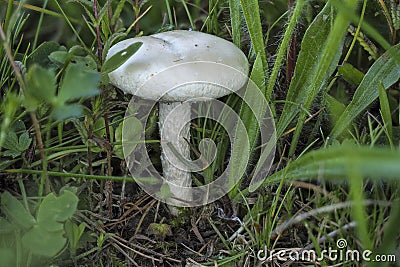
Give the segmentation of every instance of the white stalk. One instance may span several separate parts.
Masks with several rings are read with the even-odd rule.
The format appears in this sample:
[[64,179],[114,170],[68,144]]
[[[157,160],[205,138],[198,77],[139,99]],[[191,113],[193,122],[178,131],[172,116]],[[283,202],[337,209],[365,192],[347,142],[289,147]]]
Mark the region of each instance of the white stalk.
[[[190,139],[190,125],[189,125],[191,113],[190,104],[186,103],[174,102],[171,103],[159,102],[159,123],[161,142],[172,142],[172,140],[176,140],[179,133],[178,141],[173,143],[173,145],[180,157],[189,160],[190,158],[190,150],[188,142]],[[192,182],[191,177],[191,173],[175,166],[179,164],[173,161],[177,160],[175,156],[170,155],[163,149],[161,149],[161,160],[163,171],[163,177],[171,183],[181,187],[191,187]],[[178,188],[170,187],[171,192],[177,203],[182,202],[178,200],[190,201],[192,197],[187,191]],[[179,112],[172,112],[174,108],[180,105],[184,105],[179,108]],[[171,206],[171,213],[177,213],[177,209]]]

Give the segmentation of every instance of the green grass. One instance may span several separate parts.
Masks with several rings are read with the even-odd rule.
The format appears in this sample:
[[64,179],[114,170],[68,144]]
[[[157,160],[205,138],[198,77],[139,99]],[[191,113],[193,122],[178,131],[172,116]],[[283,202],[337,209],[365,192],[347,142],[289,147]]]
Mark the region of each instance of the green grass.
[[[318,254],[329,248],[336,249],[338,240],[344,238],[351,250],[372,250],[372,256],[396,254],[397,262],[333,261],[326,257],[317,262],[323,266],[340,263],[344,266],[394,266],[400,262],[399,247],[400,228],[396,226],[399,219],[400,137],[400,69],[398,37],[400,4],[396,1],[313,0],[277,1],[238,0],[180,1],[52,0],[40,1],[0,2],[0,181],[0,266],[181,266],[258,266],[283,264],[277,257],[261,261],[256,257],[259,251],[311,249]],[[211,181],[223,173],[231,156],[246,171],[241,181],[225,198],[206,206],[180,210],[179,217],[172,216],[167,206],[144,193],[130,175],[121,151],[123,117],[131,97],[108,84],[107,73],[126,60],[123,53],[105,63],[106,54],[112,45],[123,39],[175,29],[190,29],[213,34],[233,42],[247,55],[251,66],[249,75],[270,105],[277,131],[276,155],[270,174],[255,192],[246,188],[262,154],[257,117],[237,96],[231,95],[221,99],[239,114],[249,135],[250,159],[243,163],[243,153],[238,149],[230,150],[229,138],[220,125],[210,120],[192,120],[190,141],[194,158],[201,139],[210,138],[217,142],[217,157],[203,175],[192,175],[196,185]],[[154,165],[161,168],[157,110],[153,110],[146,129],[146,145]],[[286,265],[309,266],[315,263],[287,259]],[[295,65],[293,76],[287,76],[287,67]],[[141,47],[137,45],[126,50],[131,55]]]

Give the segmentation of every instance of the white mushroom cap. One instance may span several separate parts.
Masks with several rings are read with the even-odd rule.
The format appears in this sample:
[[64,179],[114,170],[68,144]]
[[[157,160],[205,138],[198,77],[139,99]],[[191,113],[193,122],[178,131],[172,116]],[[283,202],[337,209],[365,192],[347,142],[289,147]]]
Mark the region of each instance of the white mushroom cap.
[[[247,80],[249,65],[246,57],[241,50],[232,43],[216,36],[194,31],[175,30],[143,37],[138,37],[125,40],[116,44],[109,49],[107,59],[132,44],[138,42],[143,42],[142,46],[134,55],[118,68],[109,74],[110,82],[125,92],[147,99],[166,102],[185,101],[194,97],[200,97],[219,98],[243,87]],[[157,80],[152,78],[157,75]],[[199,83],[204,84],[199,87]]]

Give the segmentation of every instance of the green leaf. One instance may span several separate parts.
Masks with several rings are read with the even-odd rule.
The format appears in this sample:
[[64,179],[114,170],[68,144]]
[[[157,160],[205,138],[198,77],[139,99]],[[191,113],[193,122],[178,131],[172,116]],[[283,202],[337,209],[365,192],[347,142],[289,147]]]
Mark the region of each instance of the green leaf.
[[1,259],[0,263],[0,267],[5,267],[16,266],[16,260],[15,249],[11,248],[7,248],[1,247],[0,250],[0,259]]
[[[105,24],[109,24],[109,20],[108,16],[105,16],[106,14],[108,15],[109,13],[108,14],[111,5],[113,1],[111,0],[107,0],[107,2],[102,6],[98,15],[98,17],[96,21],[95,22],[95,26],[99,25],[100,23]],[[104,30],[103,33],[105,33]]]
[[18,149],[19,151],[23,152],[28,149],[31,143],[32,139],[31,137],[30,139],[28,132],[25,132],[19,136],[19,140]]
[[81,56],[73,56],[71,60],[72,62],[80,64],[81,62],[84,66],[86,71],[97,71],[97,64],[95,60],[94,60],[92,56],[88,55],[87,55],[83,57]]
[[77,119],[73,119],[72,121],[74,125],[74,126],[78,132],[80,136],[83,143],[86,144],[88,140],[88,129],[86,127],[85,123],[82,121]]
[[18,120],[11,126],[13,127],[11,127],[14,132],[19,132],[24,131],[24,132],[26,131],[26,127],[24,122],[22,120]]
[[26,98],[34,97],[37,102],[47,101],[49,102],[53,100],[55,96],[56,88],[56,78],[54,73],[51,69],[46,69],[36,64],[29,68],[28,72],[27,81],[27,94]]
[[137,142],[140,141],[143,130],[143,126],[139,119],[133,116],[131,116],[124,118],[124,121],[119,124],[115,131],[115,139],[118,144],[114,146],[114,153],[121,159],[125,159],[124,155],[129,155],[133,151],[137,145]]
[[[252,109],[250,109],[248,105],[243,100],[240,112],[240,119],[244,122],[246,129],[248,133],[250,146],[250,151],[253,151],[257,141],[259,133],[259,125],[256,116],[252,113]],[[259,53],[254,63],[252,71],[250,76],[250,80],[253,81],[256,86],[263,92],[265,88],[264,79],[264,75],[261,57]],[[244,98],[248,101],[253,104],[252,107],[253,109],[263,106],[255,103],[261,99],[254,99],[260,96],[250,95],[251,93],[247,89]],[[256,110],[261,114],[265,114],[265,110]]]
[[88,56],[86,52],[82,47],[78,46],[73,46],[68,52],[64,51],[56,51],[50,54],[49,58],[52,62],[61,67],[62,66],[67,63],[71,62],[75,64],[80,64],[84,65],[86,70],[93,71],[97,70],[97,64],[93,57],[89,55]]
[[291,163],[284,169],[272,175],[264,182],[263,186],[267,186],[272,184],[279,183],[284,179],[286,181],[301,179],[314,179],[312,178],[336,179],[340,178],[345,182],[350,175],[348,170],[356,171],[364,177],[379,179],[400,179],[400,151],[380,148],[358,147],[347,144],[341,146],[337,146],[316,150],[308,153],[297,159]]
[[10,131],[7,135],[5,139],[5,141],[3,147],[8,150],[4,151],[4,156],[12,156],[13,158],[17,157],[23,153],[24,151],[28,149],[30,145],[32,140],[29,136],[28,132],[25,132],[18,137],[14,131]]
[[137,42],[132,44],[126,48],[118,52],[106,61],[103,64],[101,72],[104,73],[108,73],[113,71],[119,67],[124,63],[133,55],[139,50],[143,43],[141,42]]
[[36,222],[34,218],[24,207],[20,201],[19,201],[13,196],[8,192],[6,190],[1,196],[1,209],[2,211],[12,223],[16,223],[17,225],[23,229],[28,229],[32,227]]
[[53,116],[55,120],[60,121],[66,120],[66,119],[79,117],[82,113],[83,108],[82,107],[80,104],[64,104],[64,105],[57,107],[56,106],[53,110],[52,116]]
[[[17,228],[15,224],[12,224],[5,219],[1,217],[0,218],[0,235],[13,233]],[[0,258],[1,260],[1,256]]]
[[381,111],[382,118],[384,123],[384,126],[386,129],[387,136],[389,144],[393,145],[393,131],[392,120],[391,111],[387,94],[384,86],[382,84],[379,88],[379,96]]
[[10,132],[10,125],[13,120],[15,117],[17,110],[19,110],[21,105],[20,97],[14,92],[11,90],[6,90],[4,94],[1,96],[2,100],[0,104],[0,108],[2,116],[2,118],[0,124],[0,151],[7,137],[7,133]]
[[99,73],[95,72],[87,71],[84,69],[84,65],[80,64],[70,64],[67,68],[64,76],[62,81],[58,96],[58,101],[64,103],[72,100],[76,100],[82,98],[86,98],[91,97],[98,94],[99,90],[97,88],[99,84],[101,77]]
[[306,99],[311,93],[311,85],[315,79],[315,74],[325,43],[330,31],[332,20],[331,9],[330,5],[327,4],[314,20],[306,31],[302,42],[293,77],[290,84],[286,98],[287,102],[285,104],[280,118],[277,124],[277,136],[280,137],[293,120],[297,117],[300,110],[300,105],[305,103]]
[[29,68],[36,64],[41,66],[42,67],[46,68],[50,67],[50,61],[48,57],[51,53],[57,51],[64,50],[66,49],[58,44],[59,43],[53,42],[44,42],[33,51],[33,53],[28,57],[27,62],[27,67]]
[[232,31],[233,43],[240,48],[241,46],[241,40],[242,22],[242,18],[240,10],[240,0],[229,0],[229,4],[231,23]]
[[5,151],[4,151],[3,155],[6,156],[11,156],[13,159],[21,155],[21,152],[14,150],[7,150]]
[[303,8],[307,0],[295,0],[295,6],[291,12],[290,20],[287,26],[281,42],[279,46],[274,65],[272,69],[270,77],[268,81],[268,85],[266,91],[266,96],[269,101],[273,90],[275,86],[278,75],[281,70],[281,66],[284,59],[287,55],[287,51],[290,45],[295,28],[302,14]]
[[378,98],[379,94],[379,89],[382,84],[386,90],[388,88],[400,79],[400,64],[396,63],[396,58],[400,57],[400,43],[394,46],[383,55],[372,65],[359,86],[356,91],[351,102],[346,108],[330,134],[330,139],[335,139],[343,133],[355,118],[361,114],[370,104]]
[[47,231],[51,232],[55,232],[63,230],[63,226],[62,222],[64,222],[68,219],[72,217],[77,207],[78,199],[76,195],[69,191],[65,190],[58,198],[52,193],[48,194],[40,205],[37,218],[37,223],[44,226]]
[[71,248],[74,252],[78,248],[79,242],[80,239],[84,232],[86,225],[85,227],[85,223],[81,223],[79,226],[71,221],[72,220],[68,220],[65,224],[65,227],[66,235],[68,239]]
[[338,67],[338,71],[344,80],[353,85],[358,86],[361,82],[364,77],[364,74],[352,65],[348,63],[346,63],[343,65]]
[[[109,38],[105,41],[103,49],[103,53],[102,58],[105,59],[108,52],[111,46],[120,40],[124,39],[126,37],[126,33],[124,32],[116,32],[109,36]],[[126,1],[119,1],[118,7],[119,6],[122,5],[120,4]],[[118,11],[117,12],[118,6],[113,16],[114,17]],[[103,74],[105,73],[103,72],[102,72]],[[113,22],[112,24],[114,24]]]
[[0,162],[0,170],[6,170],[4,169],[8,168],[17,161],[16,159],[10,160],[1,159],[3,160],[1,161]]
[[166,199],[171,197],[174,195],[171,192],[168,184],[163,184],[160,188],[159,192],[157,193],[157,197],[161,198],[162,199]]
[[22,237],[22,242],[23,246],[30,250],[33,254],[48,257],[53,257],[66,245],[67,239],[63,237],[64,231],[60,230],[60,231],[51,232],[47,231],[47,224],[37,224]]
[[[313,68],[309,70],[306,77],[302,77],[305,79],[305,87],[301,88],[294,88],[299,91],[299,95],[302,101],[296,98],[293,102],[303,105],[304,109],[308,111],[309,110],[317,95],[325,86],[329,78],[333,73],[336,68],[340,58],[344,40],[346,34],[349,21],[343,13],[339,11],[332,25],[329,22],[330,12],[324,16],[322,15],[321,25],[328,24],[328,26],[317,27],[313,30],[318,30],[319,27],[321,31],[325,30],[329,33],[323,40],[312,39],[314,40],[307,40],[314,43],[306,49],[315,49],[315,43],[324,44],[316,57],[309,59],[318,63],[312,64]],[[298,118],[296,127],[289,151],[289,156],[293,155],[295,151],[306,119],[307,113],[303,111]],[[347,0],[343,2],[348,6],[348,9],[352,10],[356,9],[357,1],[351,0]],[[327,4],[324,9],[330,9],[329,3]],[[296,69],[298,69],[299,65],[296,65]],[[278,135],[280,137],[280,131]]]
[[68,53],[74,56],[77,56],[84,57],[88,55],[87,51],[83,46],[79,45],[75,45],[73,46],[69,49]]
[[335,98],[329,95],[330,94],[325,94],[325,98],[327,103],[327,107],[329,112],[330,118],[330,122],[333,124],[335,124],[340,116],[343,112],[346,106]]
[[120,17],[122,11],[123,11],[125,4],[125,2],[128,0],[122,0],[117,2],[117,5],[114,9],[113,15],[111,21],[111,25],[115,25],[117,21]]
[[18,138],[15,132],[11,131],[7,134],[7,135],[4,142],[3,147],[6,149],[14,151],[19,151],[17,150],[18,146]]
[[68,53],[67,51],[53,51],[49,56],[49,60],[54,63],[61,66],[65,63],[67,59]]
[[[385,224],[383,236],[383,240],[382,240],[379,248],[376,255],[382,255],[390,253],[394,255],[398,251],[397,238],[392,238],[400,235],[400,227],[398,227],[398,223],[400,219],[400,202],[398,198],[391,203],[391,210],[388,216],[388,220]],[[380,267],[390,266],[389,262],[385,263],[379,264]]]
[[93,127],[93,134],[99,137],[103,137],[106,136],[105,121],[103,117],[101,117],[94,122]]
[[260,54],[263,66],[265,73],[268,71],[268,67],[264,43],[264,39],[260,15],[260,10],[258,0],[240,0],[244,17],[245,19],[250,36],[252,45],[254,49],[256,55]]

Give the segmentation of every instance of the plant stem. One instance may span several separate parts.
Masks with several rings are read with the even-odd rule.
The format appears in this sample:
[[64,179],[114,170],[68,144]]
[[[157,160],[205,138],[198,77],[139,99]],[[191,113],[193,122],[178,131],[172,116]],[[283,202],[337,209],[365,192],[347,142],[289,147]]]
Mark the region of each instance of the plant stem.
[[[94,0],[93,5],[94,12],[94,16],[97,22],[96,25],[97,52],[100,64],[101,66],[102,60],[102,44],[101,42],[100,21],[98,21],[98,13],[97,0]],[[106,204],[110,219],[112,216],[112,201],[113,181],[105,181],[104,192],[106,196]],[[103,116],[105,122],[106,136],[107,140],[111,143],[111,138],[110,133],[108,115],[107,117],[107,110]],[[107,175],[110,176],[112,175],[111,164],[111,152],[107,148],[106,154],[107,152]],[[92,173],[92,167],[90,163],[90,173]],[[91,153],[88,146],[88,154]],[[104,92],[104,87],[102,91]]]
[[[47,160],[45,154],[42,137],[40,127],[39,121],[37,119],[35,111],[29,111],[30,115],[35,131],[36,138],[40,153],[41,157],[43,171],[41,179],[46,182],[48,178],[47,169]],[[18,67],[16,66],[12,52],[5,34],[2,27],[0,27],[0,38],[2,42],[7,55],[9,61],[13,69],[15,76],[17,79],[21,89],[24,95],[26,96],[26,85],[23,77]],[[39,188],[39,196],[43,196],[40,194],[41,190]]]
[[[33,123],[35,131],[36,138],[38,145],[42,162],[42,170],[43,170],[40,182],[39,191],[38,195],[41,197],[43,196],[43,188],[45,183],[47,185],[48,181],[47,164],[47,160],[45,154],[43,142],[39,123],[36,116],[36,113],[32,111],[33,112],[30,112],[31,119]],[[47,190],[48,189],[46,185],[46,192]]]
[[[45,13],[41,13],[40,16],[36,32],[35,31],[35,35],[32,47],[32,51],[34,51],[36,48],[39,35],[43,20],[44,14]],[[43,9],[47,9],[46,8],[48,1],[49,0],[45,0],[43,4]]]
[[[93,175],[92,159],[92,155],[91,146],[88,142],[87,149],[87,155],[88,167],[88,171],[90,175]],[[92,140],[93,138],[93,126],[92,122],[88,119],[87,120],[87,125],[86,125],[88,133],[88,140]]]
[[6,16],[4,24],[4,29],[6,29],[6,31],[11,17],[12,11],[13,1],[9,0],[8,3],[7,7]]
[[[48,174],[52,176],[59,177],[70,177],[78,179],[82,179],[101,180],[109,180],[121,182],[124,181],[131,182],[135,182],[136,178],[132,178],[131,176],[127,177],[113,176],[91,175],[84,174],[70,173],[48,171]],[[43,172],[42,170],[20,169],[9,169],[5,171],[8,173],[17,173],[36,174],[42,174]],[[143,178],[143,180],[147,180],[152,178],[150,177],[148,178]]]
[[[96,33],[97,45],[97,49],[98,57],[100,61],[101,64],[102,60],[102,49],[101,38],[100,27],[100,23],[99,20],[96,24]],[[93,2],[94,16],[97,21],[98,19],[98,13],[97,0],[94,0]]]
[[[140,12],[139,0],[135,0],[135,19],[137,20],[139,16]],[[140,32],[139,23],[138,21],[135,26],[135,33],[138,34]]]

